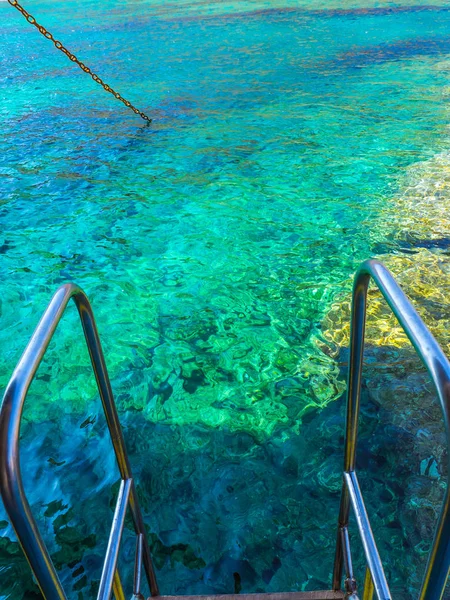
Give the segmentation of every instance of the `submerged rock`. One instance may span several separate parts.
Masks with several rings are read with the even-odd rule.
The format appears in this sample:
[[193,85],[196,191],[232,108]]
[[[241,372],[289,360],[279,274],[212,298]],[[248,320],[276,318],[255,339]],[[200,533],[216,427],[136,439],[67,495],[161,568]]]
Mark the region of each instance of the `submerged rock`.
[[[438,341],[446,353],[450,353],[450,305],[448,300],[450,296],[450,259],[438,251],[434,252],[421,247],[414,255],[386,255],[379,258],[393,274],[404,291],[408,295],[417,311]],[[368,295],[366,336],[366,343],[375,346],[382,346],[394,352],[396,348],[403,348],[412,345],[378,289],[370,288]],[[331,349],[338,347],[348,347],[350,334],[351,295],[349,294],[338,299],[325,317],[322,325],[324,338],[331,344]]]

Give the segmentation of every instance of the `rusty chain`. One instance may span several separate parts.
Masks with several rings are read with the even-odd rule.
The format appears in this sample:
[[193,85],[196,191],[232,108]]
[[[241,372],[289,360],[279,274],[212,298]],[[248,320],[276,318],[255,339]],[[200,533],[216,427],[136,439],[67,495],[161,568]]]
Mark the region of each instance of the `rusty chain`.
[[36,27],[45,38],[51,40],[57,49],[62,51],[71,61],[77,64],[84,72],[89,74],[95,82],[101,85],[105,90],[113,95],[117,99],[121,101],[124,105],[132,110],[143,119],[148,122],[153,121],[147,115],[136,108],[133,105],[107,84],[87,66],[66,48],[63,45],[60,41],[54,39],[53,35],[41,25],[37,23],[36,19],[21,6],[17,0],[8,0],[9,4],[16,8],[25,17],[28,22]]

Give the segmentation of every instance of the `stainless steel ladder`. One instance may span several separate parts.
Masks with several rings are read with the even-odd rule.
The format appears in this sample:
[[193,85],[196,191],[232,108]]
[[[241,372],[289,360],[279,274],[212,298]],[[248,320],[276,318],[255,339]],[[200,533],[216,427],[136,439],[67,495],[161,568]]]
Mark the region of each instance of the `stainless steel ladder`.
[[98,599],[105,600],[110,598],[113,591],[117,600],[124,600],[125,597],[117,566],[120,543],[128,506],[131,513],[137,537],[134,595],[139,599],[141,566],[143,564],[152,596],[158,596],[159,592],[153,567],[143,519],[129,462],[101,345],[91,305],[83,291],[74,284],[66,284],[59,288],[53,297],[15,369],[5,392],[0,413],[0,490],[5,507],[23,551],[29,563],[43,596],[46,600],[67,599],[24,492],[20,468],[19,451],[20,422],[27,393],[35,374],[70,299],[74,300],[77,307],[90,357],[122,481],[120,487],[98,592]]
[[[426,367],[433,382],[442,408],[447,440],[447,454],[450,461],[450,363],[441,348],[393,277],[383,264],[375,260],[369,260],[362,264],[355,277],[353,291],[351,321],[349,366],[347,396],[347,409],[343,484],[338,524],[338,530],[333,578],[333,590],[340,587],[343,563],[346,568],[346,591],[350,595],[356,588],[352,567],[348,530],[350,506],[353,508],[367,563],[363,600],[372,600],[375,591],[378,600],[391,600],[391,596],[370,524],[356,473],[356,450],[360,405],[368,286],[371,278],[379,289]],[[420,593],[419,600],[441,600],[444,594],[450,566],[450,513],[449,488],[448,483],[446,493],[431,549]]]
[[[19,449],[20,422],[28,389],[68,303],[71,297],[77,306],[122,480],[117,501],[97,598],[107,600],[114,594],[116,600],[124,600],[125,596],[118,570],[118,555],[127,509],[131,511],[136,533],[136,556],[133,598],[141,600],[140,581],[143,564],[151,595],[157,597],[159,593],[140,507],[91,305],[83,291],[73,284],[66,284],[57,290],[39,323],[7,386],[0,412],[0,489],[5,507],[22,548],[45,600],[67,599],[24,492],[20,470]],[[354,509],[367,563],[362,600],[372,600],[374,592],[379,600],[390,600],[391,596],[370,524],[355,469],[368,285],[371,278],[380,290],[424,363],[436,388],[443,412],[450,460],[450,364],[442,350],[388,270],[379,261],[371,260],[363,264],[356,275],[353,292],[350,355],[347,398],[347,417],[343,484],[339,516],[332,590],[328,591],[260,594],[239,594],[239,600],[318,600],[357,599],[357,586],[353,571],[348,529],[350,508]],[[450,566],[450,495],[448,485],[418,600],[439,600],[443,597]],[[237,600],[238,594],[208,596],[164,596],[165,600],[186,599]],[[345,590],[341,590],[342,574],[345,566]]]

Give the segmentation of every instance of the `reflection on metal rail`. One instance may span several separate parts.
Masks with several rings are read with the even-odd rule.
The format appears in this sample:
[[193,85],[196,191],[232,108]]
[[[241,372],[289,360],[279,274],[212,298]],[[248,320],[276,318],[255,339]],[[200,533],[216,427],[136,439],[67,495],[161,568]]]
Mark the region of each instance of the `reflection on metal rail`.
[[[425,325],[407,297],[386,268],[379,261],[371,260],[364,263],[356,274],[353,293],[347,402],[347,413],[344,472],[333,579],[333,590],[340,589],[345,549],[342,532],[347,530],[351,504],[355,513],[359,531],[362,539],[367,565],[363,600],[371,600],[375,591],[378,600],[390,600],[391,596],[369,522],[356,475],[356,449],[360,403],[368,285],[371,277],[380,290],[426,367],[435,386],[443,412],[447,438],[448,456],[450,461],[450,364],[439,345]],[[446,494],[438,522],[421,589],[419,600],[439,600],[443,597],[450,566],[450,495],[448,484]]]
[[70,299],[74,300],[78,310],[98,387],[122,481],[117,503],[97,600],[109,599],[113,590],[116,599],[125,599],[117,568],[118,552],[126,511],[129,505],[136,533],[140,539],[142,560],[151,592],[154,597],[159,593],[152,563],[145,529],[123,437],[92,309],[86,296],[81,289],[70,283],[58,289],[39,323],[14,372],[5,392],[0,414],[0,486],[4,504],[20,543],[34,574],[44,598],[48,600],[65,599],[65,594],[47,549],[32,515],[23,487],[20,469],[19,450],[20,422],[28,390],[51,339]]

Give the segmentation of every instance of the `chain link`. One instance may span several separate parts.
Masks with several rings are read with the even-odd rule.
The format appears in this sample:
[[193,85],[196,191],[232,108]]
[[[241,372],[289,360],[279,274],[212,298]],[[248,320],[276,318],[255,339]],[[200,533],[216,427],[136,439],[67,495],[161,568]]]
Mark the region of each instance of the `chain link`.
[[37,23],[36,19],[21,6],[17,0],[8,0],[9,3],[18,10],[25,17],[28,22],[36,27],[44,37],[52,41],[57,49],[63,52],[71,61],[75,63],[86,73],[90,75],[94,81],[102,86],[105,90],[113,95],[117,99],[121,101],[124,105],[132,110],[143,119],[148,122],[153,121],[146,114],[140,111],[102,80],[99,76],[92,72],[90,68],[83,63],[73,54],[59,41],[54,39],[53,35],[41,25]]

